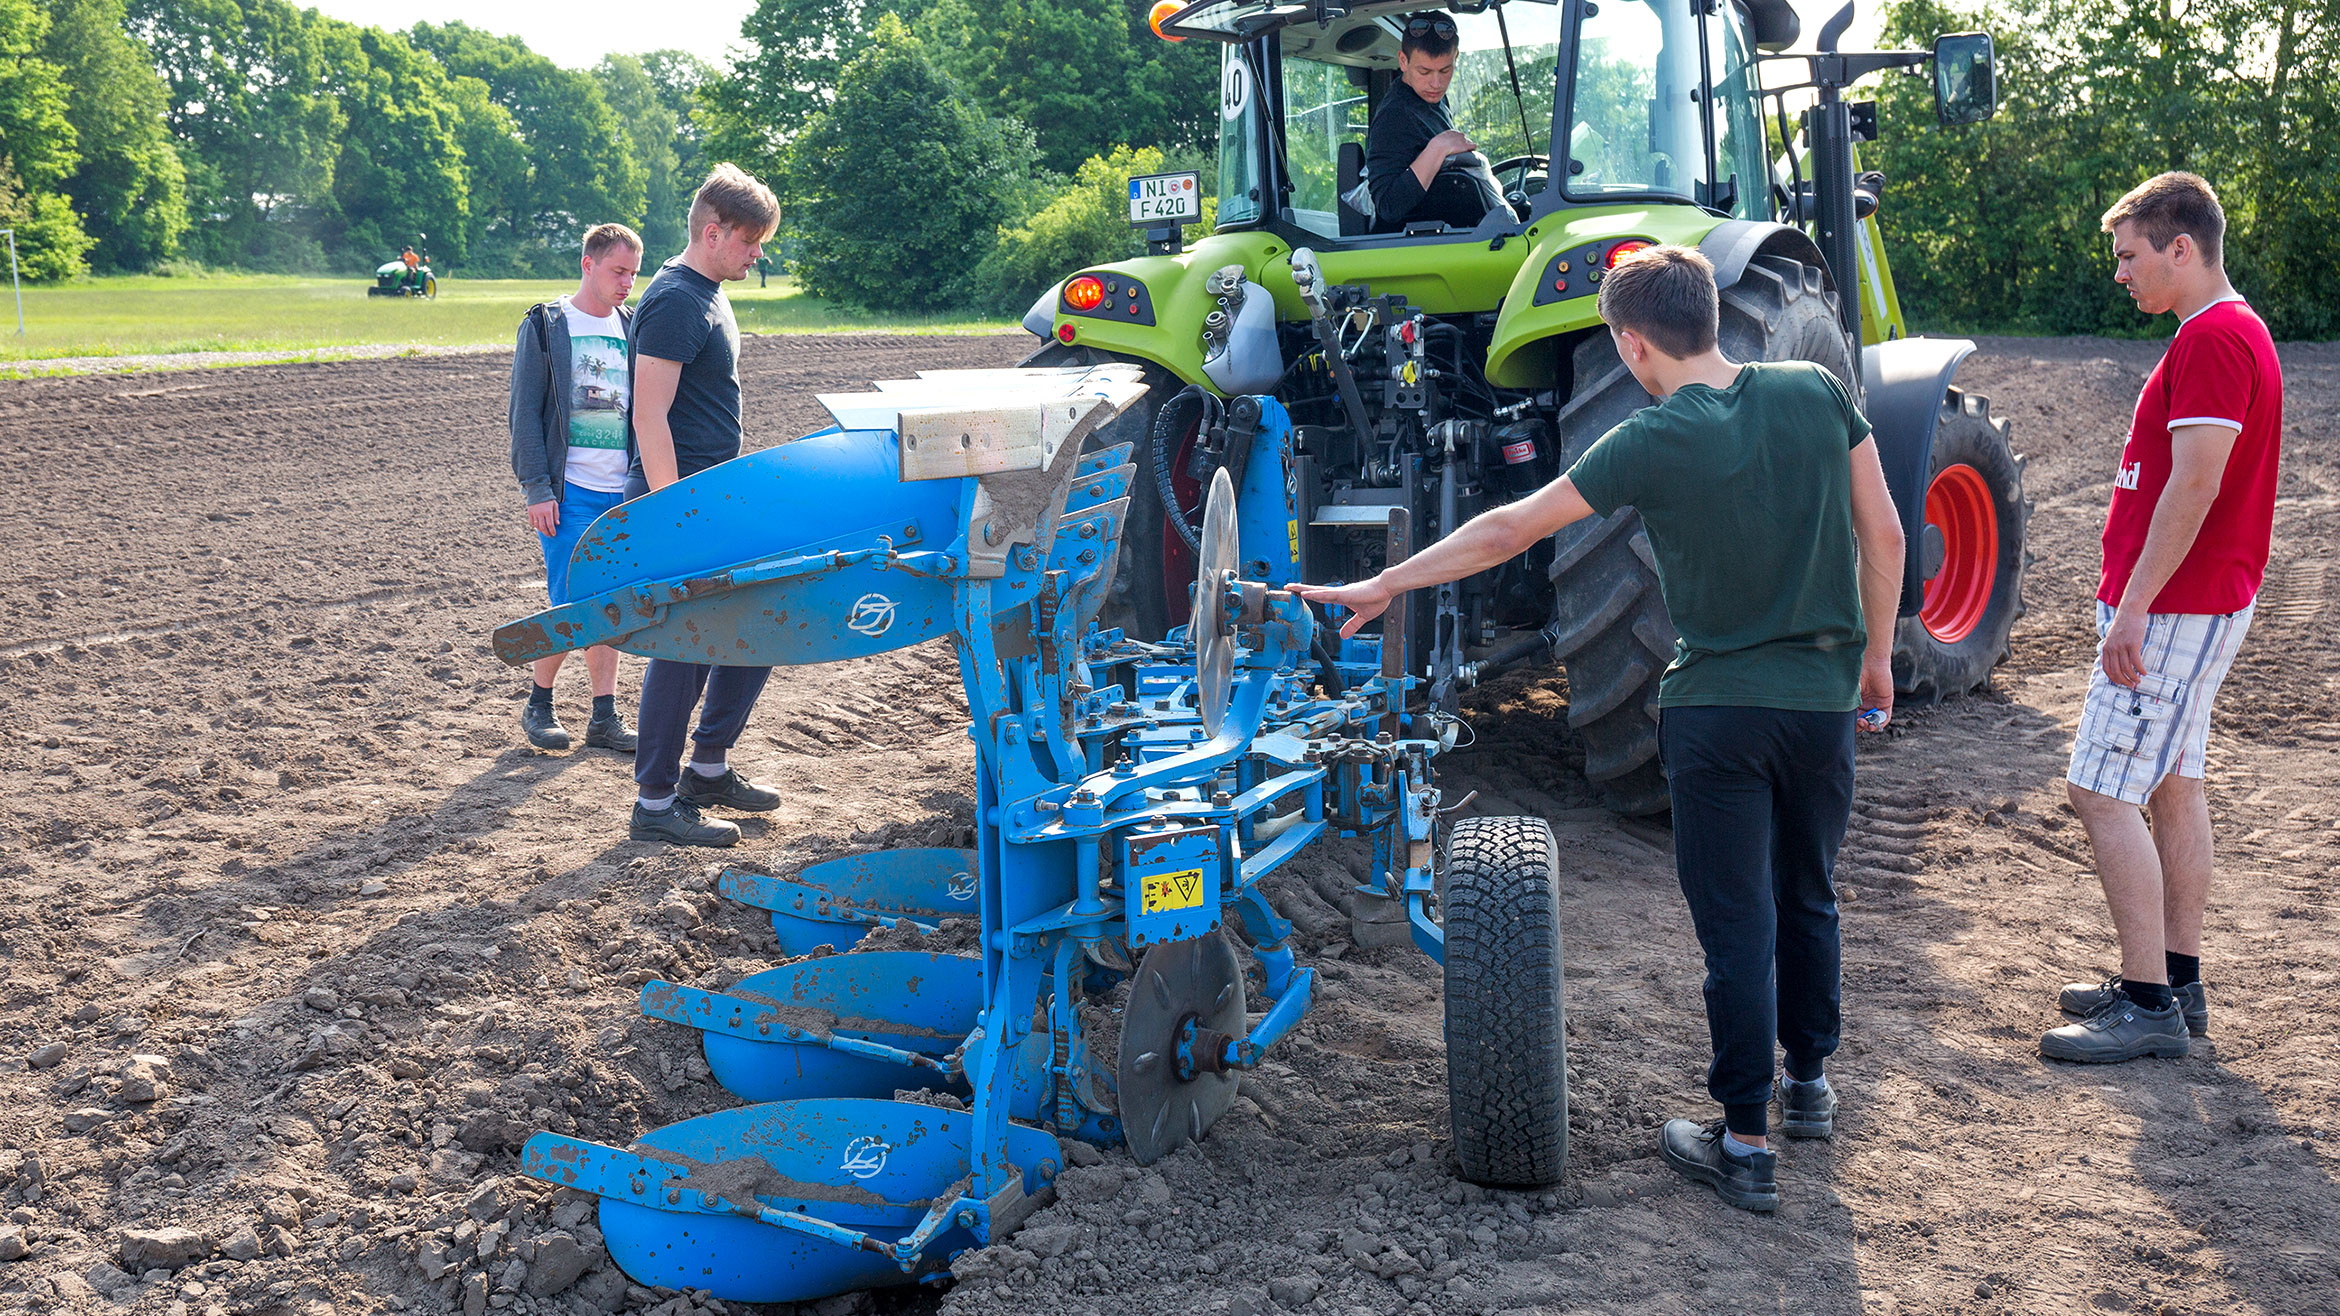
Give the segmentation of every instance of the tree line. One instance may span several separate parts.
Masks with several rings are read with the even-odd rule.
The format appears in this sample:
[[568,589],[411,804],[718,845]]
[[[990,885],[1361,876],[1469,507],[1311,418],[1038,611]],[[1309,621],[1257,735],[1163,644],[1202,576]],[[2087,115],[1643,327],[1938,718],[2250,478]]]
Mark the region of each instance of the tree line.
[[2165,169],[2196,171],[2216,187],[2229,223],[2224,256],[2231,276],[2280,340],[2340,336],[2340,236],[2332,226],[2340,214],[2340,0],[1991,0],[1984,4],[1899,0],[1889,9],[1888,39],[1917,45],[1939,32],[1990,30],[1999,51],[2000,112],[1983,126],[1935,129],[1931,92],[1923,79],[1888,78],[1879,93],[1882,140],[1863,152],[1889,176],[1880,223],[1911,326],[1932,332],[1998,330],[2051,334],[2143,332],[2148,325],[2116,284],[2099,216],[2130,187]]
[[[1134,253],[1119,189],[1129,173],[1206,165],[1216,134],[1217,46],[1155,40],[1137,0],[759,0],[728,68],[673,50],[565,70],[519,41],[451,22],[392,32],[334,20],[281,0],[0,0],[0,227],[14,227],[28,277],[166,268],[174,261],[285,272],[366,269],[410,241],[472,276],[563,273],[582,227],[611,218],[634,224],[656,254],[680,249],[686,195],[712,160],[733,159],[773,184],[784,202],[778,256],[815,293],[871,310],[1017,312],[1065,270]],[[1863,158],[1888,173],[1883,226],[1908,318],[1926,331],[2140,332],[2144,324],[2114,285],[2096,216],[2133,183],[2162,168],[2193,168],[2219,187],[2230,216],[2229,262],[2237,282],[2285,338],[2339,334],[2340,105],[2340,0],[1888,0],[1889,42],[1980,28],[1998,37],[2001,112],[1987,125],[1937,130],[1925,79],[1888,77],[1876,91],[1884,133]]]

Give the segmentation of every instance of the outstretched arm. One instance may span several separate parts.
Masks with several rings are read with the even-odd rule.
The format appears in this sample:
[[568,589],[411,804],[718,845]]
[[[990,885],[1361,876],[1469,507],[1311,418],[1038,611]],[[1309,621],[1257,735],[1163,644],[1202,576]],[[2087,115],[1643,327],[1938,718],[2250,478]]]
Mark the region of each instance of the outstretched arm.
[[1347,638],[1385,610],[1396,595],[1410,590],[1461,579],[1516,557],[1539,540],[1594,512],[1570,481],[1563,476],[1528,498],[1482,513],[1436,544],[1366,581],[1344,586],[1295,586],[1293,591],[1309,601],[1346,607],[1353,612],[1340,631]]

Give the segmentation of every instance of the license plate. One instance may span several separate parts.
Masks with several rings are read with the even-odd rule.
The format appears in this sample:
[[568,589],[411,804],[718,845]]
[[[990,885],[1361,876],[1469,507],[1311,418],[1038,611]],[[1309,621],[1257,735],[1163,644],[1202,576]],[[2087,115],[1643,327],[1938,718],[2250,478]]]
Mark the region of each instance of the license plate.
[[1185,172],[1170,174],[1134,177],[1129,180],[1130,220],[1133,225],[1145,225],[1200,221],[1201,215],[1201,195],[1198,172]]

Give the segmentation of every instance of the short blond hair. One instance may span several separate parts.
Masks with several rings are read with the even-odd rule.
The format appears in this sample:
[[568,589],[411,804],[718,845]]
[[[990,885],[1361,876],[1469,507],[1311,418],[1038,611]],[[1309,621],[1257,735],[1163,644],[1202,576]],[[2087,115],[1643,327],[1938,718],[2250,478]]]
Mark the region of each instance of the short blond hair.
[[1719,297],[1711,263],[1695,249],[1677,245],[1660,245],[1633,252],[1608,271],[1601,285],[1597,303],[1600,316],[1610,327],[1632,330],[1672,358],[1686,359],[1716,348],[1719,328]]
[[777,228],[779,205],[772,190],[733,163],[719,163],[697,191],[689,208],[687,221],[693,242],[710,221],[731,230],[750,229],[767,238]]
[[628,226],[618,223],[604,223],[589,229],[583,236],[583,254],[586,258],[599,260],[613,247],[623,245],[638,255],[644,250],[644,243],[638,234]]
[[2100,219],[2103,232],[2112,233],[2117,225],[2130,222],[2156,252],[2164,252],[2179,234],[2192,236],[2207,265],[2221,268],[2225,217],[2215,191],[2205,179],[2191,172],[2171,171],[2154,176],[2123,195]]

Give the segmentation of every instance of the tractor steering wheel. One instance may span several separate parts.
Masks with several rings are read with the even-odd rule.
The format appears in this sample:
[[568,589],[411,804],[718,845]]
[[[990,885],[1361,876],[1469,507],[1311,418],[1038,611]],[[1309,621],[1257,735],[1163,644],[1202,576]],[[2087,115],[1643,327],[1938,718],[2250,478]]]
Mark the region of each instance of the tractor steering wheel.
[[[1533,154],[1524,154],[1505,159],[1493,165],[1490,172],[1497,176],[1506,202],[1523,221],[1529,212],[1526,184],[1532,174],[1540,170],[1549,175],[1549,156]],[[1500,177],[1506,170],[1517,170],[1516,177],[1508,184],[1500,183]]]

